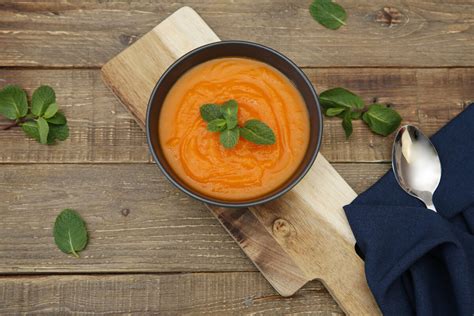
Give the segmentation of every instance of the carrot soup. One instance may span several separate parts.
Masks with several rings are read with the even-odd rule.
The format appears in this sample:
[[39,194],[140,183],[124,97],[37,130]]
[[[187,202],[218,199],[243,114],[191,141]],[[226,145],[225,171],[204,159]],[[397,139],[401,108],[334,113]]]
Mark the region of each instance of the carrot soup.
[[[166,160],[180,179],[194,189],[209,197],[229,201],[242,201],[254,199],[276,190],[286,182],[295,172],[304,158],[308,145],[310,134],[309,116],[304,100],[296,88],[288,78],[272,66],[255,60],[243,58],[219,58],[197,65],[180,77],[167,94],[161,110],[158,130],[160,143]],[[275,137],[275,143],[271,145],[259,145],[246,140],[241,137],[236,146],[230,149],[224,148],[219,139],[219,133],[212,133],[207,128],[207,124],[200,115],[200,106],[211,103],[222,104],[230,100],[235,100],[238,104],[238,123],[241,127],[248,120],[257,119],[263,122],[273,130]]]

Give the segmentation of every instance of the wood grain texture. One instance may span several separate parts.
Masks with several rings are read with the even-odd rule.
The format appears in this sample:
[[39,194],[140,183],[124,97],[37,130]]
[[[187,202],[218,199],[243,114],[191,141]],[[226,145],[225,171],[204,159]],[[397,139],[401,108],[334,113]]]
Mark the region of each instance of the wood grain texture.
[[[257,271],[236,244],[202,204],[189,198],[172,186],[153,164],[105,164],[101,165],[51,164],[11,165],[1,165],[0,180],[0,255],[0,274],[31,273],[142,272]],[[55,218],[65,207],[76,209],[87,222],[91,240],[85,251],[81,252],[81,259],[76,259],[59,251],[54,244],[52,229]],[[354,190],[358,193],[369,187],[389,168],[388,164],[355,164],[334,164],[335,168]]]
[[[70,139],[55,146],[44,146],[26,138],[20,130],[0,131],[0,163],[98,163],[121,162],[134,163],[151,161],[145,135],[130,115],[104,84],[98,70],[10,70],[0,69],[0,87],[6,84],[18,84],[27,89],[31,96],[33,89],[42,84],[49,84],[56,89],[59,104],[70,120],[71,130]],[[431,135],[462,110],[470,101],[474,101],[474,69],[461,68],[443,69],[413,69],[373,68],[355,69],[340,68],[336,69],[304,69],[318,91],[337,86],[343,86],[361,95],[368,104],[375,98],[381,102],[391,103],[396,110],[400,112],[405,122],[420,126],[427,134]],[[362,122],[354,122],[354,135],[347,141],[338,119],[324,118],[324,134],[321,152],[330,162],[359,162],[390,161],[392,136],[385,138],[372,134]],[[7,123],[0,118],[0,126]]]
[[[368,287],[365,277],[363,262],[354,251],[355,240],[342,207],[350,203],[357,195],[354,191],[320,153],[314,164],[303,180],[290,193],[270,203],[240,210],[231,209],[224,211],[218,207],[206,205],[237,242],[242,249],[279,294],[283,296],[292,296],[306,283],[316,278],[323,280],[344,311],[352,315],[379,314],[380,311]],[[105,64],[101,71],[105,81],[136,119],[143,129],[149,100],[140,97],[150,95],[154,83],[173,60],[204,44],[220,41],[216,35],[191,7],[182,7],[131,46]],[[286,221],[288,226],[294,229],[294,233],[283,236],[275,228],[275,220],[268,222],[269,217]],[[237,211],[240,215],[234,216]]]
[[[356,315],[361,314],[373,314],[378,313],[365,282],[362,261],[354,255],[353,246],[355,242],[344,215],[338,204],[333,202],[337,199],[342,205],[350,203],[356,194],[348,190],[334,190],[334,187],[346,186],[338,175],[329,175],[336,172],[320,154],[309,175],[301,183],[279,200],[260,206],[251,208],[251,212],[229,210],[211,207],[211,209],[267,279],[281,295],[287,296],[296,293],[305,282],[316,278],[322,279],[346,312]],[[316,230],[314,226],[315,222],[319,224]],[[324,200],[320,200],[320,196],[325,196]]]
[[160,77],[170,65],[185,53],[203,45],[218,41],[220,40],[195,11],[188,7],[182,7],[133,44],[133,49],[126,49],[104,65],[101,71],[104,80],[133,116],[139,125],[144,129],[147,107],[140,106],[148,103],[152,91]]
[[[260,224],[266,229],[281,247],[284,253],[293,260],[298,270],[282,266],[276,271],[261,269],[266,265],[277,265],[278,260],[267,254],[273,250],[265,243],[259,243],[259,252],[256,256],[247,250],[245,240],[240,244],[245,253],[249,256],[267,279],[272,280],[287,280],[283,287],[273,286],[282,296],[286,292],[294,293],[298,290],[299,280],[293,277],[292,274],[303,272],[302,278],[308,280],[319,279],[324,283],[345,312],[351,315],[374,315],[380,313],[366,282],[363,262],[354,251],[355,239],[348,223],[342,207],[348,204],[356,197],[356,193],[327,161],[322,155],[318,155],[313,167],[299,184],[283,197],[269,203],[249,208]],[[235,230],[243,226],[239,221],[232,224]],[[252,237],[258,241],[260,236],[255,232]]]
[[[150,165],[47,165],[25,166],[10,163],[137,163],[150,161],[143,132],[102,83],[98,70],[38,70],[43,67],[99,67],[183,4],[175,1],[73,1],[64,2],[48,1],[0,1],[0,66],[36,67],[34,70],[0,70],[0,86],[7,82],[16,82],[30,90],[50,79],[53,83],[73,126],[71,139],[59,146],[45,147],[28,140],[17,130],[0,133],[0,163],[4,163],[0,173],[0,273],[109,272],[257,271],[200,204],[188,199],[168,185],[155,167]],[[231,0],[205,1],[190,0],[185,3],[194,7],[223,39],[243,39],[257,41],[280,50],[304,67],[438,67],[473,66],[473,7],[471,1],[394,1],[389,9],[383,1],[338,0],[350,13],[348,27],[336,33],[326,30],[309,18],[306,2]],[[310,282],[293,298],[283,299],[274,292],[260,274],[255,272],[209,274],[90,276],[0,277],[0,314],[27,313],[101,313],[218,314],[337,314],[341,312],[319,282]],[[407,121],[418,125],[431,134],[462,110],[469,100],[473,100],[473,69],[329,68],[331,69],[304,69],[320,92],[327,87],[344,86],[360,93],[367,102],[377,97],[384,102],[391,102]],[[326,120],[322,152],[330,161],[351,162],[388,161],[391,139],[371,135],[362,124],[356,124],[353,138],[346,142],[338,121]],[[66,257],[51,244],[50,227],[60,209],[72,201],[75,207],[86,213],[98,238],[85,253],[81,263]],[[390,167],[386,164],[349,164],[334,164],[336,169],[358,193],[367,188]],[[277,222],[282,233],[286,231],[286,222]],[[86,178],[86,183],[75,183],[74,179]],[[20,244],[20,253],[10,245]],[[36,219],[39,209],[43,219]]]
[[[324,28],[313,20],[308,11],[310,1],[289,1],[285,0],[263,1],[243,0],[237,2],[230,0],[203,1],[199,0],[150,2],[146,0],[136,1],[90,1],[86,2],[74,0],[65,2],[51,1],[1,1],[0,6],[0,66],[99,67],[147,32],[170,14],[184,5],[192,6],[222,39],[240,39],[254,41],[270,46],[286,54],[301,66],[318,67],[369,66],[408,66],[412,67],[473,66],[474,7],[470,1],[451,0],[441,1],[413,1],[395,0],[388,3],[382,0],[338,0],[349,14],[347,26],[335,32]],[[392,15],[384,14],[384,9]]]
[[5,315],[25,313],[32,314],[97,314],[120,315],[124,314],[143,315],[264,315],[344,315],[340,309],[320,283],[316,281],[309,283],[294,297],[281,299],[258,272],[248,273],[211,273],[189,274],[149,275],[97,275],[63,276],[5,277],[0,277],[0,314]]
[[209,206],[210,210],[220,222],[226,230],[240,246],[244,252],[248,255],[257,268],[265,277],[272,286],[277,290],[279,294],[285,297],[292,296],[302,287],[308,282],[308,277],[305,272],[297,264],[292,256],[285,251],[284,247],[277,242],[272,233],[269,232],[254,213],[244,208],[236,210]]
[[[68,1],[0,1],[0,66],[20,68],[11,70],[0,68],[0,87],[7,83],[17,83],[30,90],[41,84],[52,84],[71,122],[72,130],[71,139],[57,146],[47,147],[26,139],[18,129],[0,133],[0,225],[0,274],[33,273],[237,271],[257,271],[252,264],[202,205],[184,196],[167,184],[155,166],[139,164],[73,165],[69,163],[138,163],[150,161],[144,134],[135,122],[103,84],[98,70],[42,70],[43,67],[98,68],[184,4],[176,1]],[[349,13],[348,27],[336,32],[325,29],[310,19],[307,9],[310,1],[190,0],[185,4],[194,6],[222,39],[243,39],[257,41],[282,51],[303,67],[321,67],[305,70],[320,92],[327,87],[344,86],[361,94],[367,102],[378,96],[380,101],[393,103],[407,122],[416,123],[430,135],[463,109],[467,103],[474,100],[474,72],[472,68],[451,68],[457,66],[473,66],[473,4],[464,0],[426,1],[338,0]],[[139,314],[152,313],[165,315],[188,314],[297,314],[334,315],[342,312],[318,281],[309,282],[292,298],[280,298],[258,272],[222,272],[172,275],[15,276],[0,278],[0,314],[43,314],[88,313]],[[332,162],[359,162],[388,161],[391,139],[371,135],[362,124],[355,123],[354,134],[349,142],[345,140],[338,121],[326,119],[322,153]],[[50,235],[55,216],[70,203],[86,215],[95,237],[79,261],[69,258],[55,248]],[[361,192],[372,184],[389,168],[389,164],[345,164],[332,164],[356,192]],[[435,69],[400,69],[391,67],[451,67]],[[279,227],[283,233],[287,227],[283,221]],[[342,68],[352,66],[385,68]],[[40,163],[27,167],[21,163]],[[30,71],[20,67],[33,67]]]

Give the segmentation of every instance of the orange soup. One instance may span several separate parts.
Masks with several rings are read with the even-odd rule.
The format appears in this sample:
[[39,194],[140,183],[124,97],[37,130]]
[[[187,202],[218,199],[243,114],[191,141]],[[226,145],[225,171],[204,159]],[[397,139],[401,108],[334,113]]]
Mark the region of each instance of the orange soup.
[[[159,129],[159,138],[166,159],[180,179],[196,190],[207,196],[228,201],[244,201],[260,197],[277,189],[289,179],[299,166],[307,150],[310,130],[307,108],[301,95],[289,79],[276,69],[266,64],[255,60],[242,58],[220,58],[203,63],[191,69],[178,79],[166,97],[160,114]],[[214,133],[207,130],[207,123],[200,117],[200,108],[203,104],[212,103],[221,104],[231,99],[238,101],[238,121],[240,126],[249,119],[257,119],[265,123],[274,131],[276,142],[272,145],[258,145],[241,138],[233,149],[225,149],[219,141],[219,133]]]

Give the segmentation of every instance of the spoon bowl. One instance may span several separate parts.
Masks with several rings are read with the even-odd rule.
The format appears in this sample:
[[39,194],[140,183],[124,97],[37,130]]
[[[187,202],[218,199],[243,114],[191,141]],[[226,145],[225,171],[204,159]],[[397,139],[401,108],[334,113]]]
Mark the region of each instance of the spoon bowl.
[[424,202],[427,208],[437,212],[433,202],[433,195],[439,184],[441,177],[441,165],[437,151],[427,136],[425,136],[417,127],[410,125],[406,125],[401,127],[398,131],[394,141],[392,155],[392,166],[395,177],[400,186],[409,194],[419,199]]

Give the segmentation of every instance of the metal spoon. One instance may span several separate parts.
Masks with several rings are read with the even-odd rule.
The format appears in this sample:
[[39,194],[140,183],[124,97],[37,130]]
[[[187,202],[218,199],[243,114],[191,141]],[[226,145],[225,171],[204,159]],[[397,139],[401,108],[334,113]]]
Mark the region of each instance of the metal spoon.
[[437,151],[429,139],[416,127],[409,125],[405,125],[400,128],[394,140],[392,155],[392,166],[395,177],[400,186],[409,194],[419,199],[424,202],[427,208],[437,212],[433,202],[433,195],[439,184],[441,177],[441,165]]

